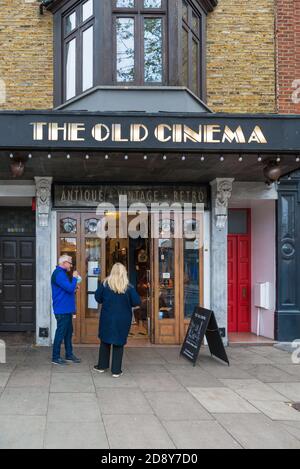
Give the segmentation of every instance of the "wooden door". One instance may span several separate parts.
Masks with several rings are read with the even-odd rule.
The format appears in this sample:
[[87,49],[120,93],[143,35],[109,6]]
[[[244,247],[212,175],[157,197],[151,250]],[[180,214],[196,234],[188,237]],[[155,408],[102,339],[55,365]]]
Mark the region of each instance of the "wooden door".
[[0,237],[0,331],[34,331],[35,329],[35,237],[13,237]]
[[98,280],[103,280],[106,276],[106,261],[105,240],[98,237],[97,233],[97,229],[100,218],[93,213],[89,214],[81,214],[81,251],[80,272],[83,278],[83,282],[80,286],[80,322],[81,338],[80,342],[84,344],[93,344],[97,342],[99,319],[99,306],[95,300],[94,295],[98,285]]
[[[153,266],[153,284],[152,297],[153,309],[154,335],[156,344],[179,344],[183,342],[195,306],[202,306],[204,298],[203,289],[204,289],[203,268],[203,216],[201,213],[196,220],[192,220],[192,224],[195,222],[201,236],[185,238],[181,237],[175,238],[169,237],[152,240]],[[175,215],[172,220],[174,222]]]
[[248,209],[238,209],[232,211],[235,219],[231,229],[230,220],[230,210],[229,213],[229,223],[228,248],[228,332],[240,333],[245,332],[251,332],[251,245],[250,212]]

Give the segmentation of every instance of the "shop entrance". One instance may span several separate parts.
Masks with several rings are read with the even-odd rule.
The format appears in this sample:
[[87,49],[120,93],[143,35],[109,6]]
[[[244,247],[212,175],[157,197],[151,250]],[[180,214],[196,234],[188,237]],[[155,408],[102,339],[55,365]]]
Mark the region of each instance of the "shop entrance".
[[[130,282],[135,286],[142,299],[141,307],[134,310],[130,335],[132,341],[144,340],[157,344],[179,344],[183,341],[194,307],[203,304],[203,217],[201,213],[197,219],[188,221],[189,225],[197,229],[200,235],[188,239],[176,238],[171,229],[169,238],[165,233],[166,225],[172,226],[175,222],[174,218],[161,224],[158,237],[151,237],[152,218],[149,214],[148,237],[114,237],[103,239],[97,236],[97,227],[101,218],[92,213],[60,212],[58,216],[58,255],[67,254],[72,257],[74,266],[82,275],[83,281],[77,294],[77,316],[74,322],[75,343],[94,344],[98,342],[97,337],[99,317],[99,308],[93,297],[99,280],[104,280],[115,262],[122,262],[128,270]],[[119,233],[120,215],[117,213],[112,215],[116,220],[117,233]]]

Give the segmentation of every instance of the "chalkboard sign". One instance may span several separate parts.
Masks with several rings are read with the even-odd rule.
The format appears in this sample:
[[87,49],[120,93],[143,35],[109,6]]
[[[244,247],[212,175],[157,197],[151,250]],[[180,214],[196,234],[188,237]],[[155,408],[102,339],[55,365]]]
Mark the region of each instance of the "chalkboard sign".
[[206,337],[211,355],[216,357],[230,365],[225,349],[214,313],[213,311],[200,307],[196,307],[192,316],[190,323],[180,354],[189,360],[193,362],[195,366],[204,337]]

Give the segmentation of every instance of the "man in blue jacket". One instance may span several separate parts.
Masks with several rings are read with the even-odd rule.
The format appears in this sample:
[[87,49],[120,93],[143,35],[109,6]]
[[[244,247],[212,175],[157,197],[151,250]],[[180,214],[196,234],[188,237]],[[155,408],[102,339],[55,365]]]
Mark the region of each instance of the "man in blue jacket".
[[[80,363],[81,360],[76,357],[73,352],[72,342],[73,328],[73,316],[76,312],[76,291],[78,282],[80,277],[77,271],[74,271],[72,278],[69,273],[72,268],[72,258],[64,254],[59,260],[59,264],[52,274],[51,281],[52,291],[53,309],[57,322],[57,327],[53,347],[53,354],[52,363],[56,365],[66,365],[68,361],[75,363]],[[64,340],[65,345],[66,359],[62,359],[60,355],[61,351],[61,345]]]

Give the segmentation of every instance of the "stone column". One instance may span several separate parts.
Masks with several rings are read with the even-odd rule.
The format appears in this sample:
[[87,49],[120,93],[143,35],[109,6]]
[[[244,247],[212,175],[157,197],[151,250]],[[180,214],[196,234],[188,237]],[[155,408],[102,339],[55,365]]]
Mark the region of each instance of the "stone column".
[[227,320],[228,298],[227,256],[228,216],[228,203],[232,193],[232,188],[234,179],[230,178],[218,178],[211,182],[212,202],[211,231],[211,308],[215,313],[219,328],[225,331],[224,343],[228,344]]
[[51,238],[51,225],[50,221],[51,205],[51,191],[52,177],[35,177],[36,189],[36,341],[38,346],[49,346],[51,343],[50,331],[51,325]]

